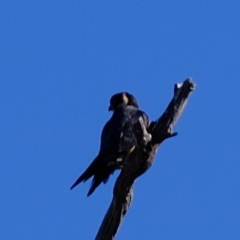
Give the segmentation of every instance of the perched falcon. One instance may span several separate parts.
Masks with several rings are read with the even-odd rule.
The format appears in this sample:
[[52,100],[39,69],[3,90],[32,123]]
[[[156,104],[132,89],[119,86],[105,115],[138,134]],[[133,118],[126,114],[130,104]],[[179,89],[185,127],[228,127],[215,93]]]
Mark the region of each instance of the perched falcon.
[[83,174],[75,182],[70,189],[72,189],[81,182],[84,182],[93,177],[91,186],[87,196],[91,195],[94,191],[102,182],[106,183],[109,177],[115,170],[120,168],[121,164],[138,145],[141,140],[151,137],[151,135],[146,132],[146,129],[149,125],[149,118],[144,112],[140,110],[136,99],[134,96],[126,92],[116,94],[111,97],[110,102],[109,111],[113,111],[113,114],[109,121],[105,125],[102,131],[100,149],[97,156]]

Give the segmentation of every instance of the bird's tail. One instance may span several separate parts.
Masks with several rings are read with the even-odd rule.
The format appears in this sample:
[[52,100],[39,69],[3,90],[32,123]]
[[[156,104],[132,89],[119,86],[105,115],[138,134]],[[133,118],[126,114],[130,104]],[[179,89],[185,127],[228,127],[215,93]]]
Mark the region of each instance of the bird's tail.
[[70,188],[71,191],[74,187],[75,187],[82,182],[85,182],[86,181],[93,176],[95,171],[97,171],[94,169],[96,169],[99,157],[98,155],[89,166],[75,182]]
[[95,177],[94,178],[92,181],[91,186],[87,194],[87,197],[91,195],[100,184],[101,184],[102,180]]
[[116,169],[116,167],[114,166],[106,166],[108,167],[103,168],[98,172],[95,174],[91,184],[91,186],[88,192],[87,196],[90,196],[101,183],[107,183],[108,180],[111,174],[113,174]]
[[72,189],[82,182],[84,182],[86,181],[93,176],[94,177],[92,181],[91,186],[87,195],[89,197],[102,182],[105,183],[108,181],[109,177],[116,169],[116,165],[110,165],[106,164],[110,161],[103,161],[103,156],[98,155],[93,161],[83,174],[79,177],[71,187],[70,189]]

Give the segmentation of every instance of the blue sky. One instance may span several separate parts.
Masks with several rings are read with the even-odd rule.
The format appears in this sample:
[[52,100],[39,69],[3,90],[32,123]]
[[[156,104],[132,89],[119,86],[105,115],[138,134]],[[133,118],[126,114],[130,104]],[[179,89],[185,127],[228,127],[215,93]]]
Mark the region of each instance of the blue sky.
[[240,84],[240,1],[189,1],[115,1],[29,1],[3,1],[0,5],[0,168],[1,208],[0,213],[1,239],[8,240],[36,239],[57,240],[93,239],[111,200],[113,184],[119,172],[114,174],[106,185],[102,185],[90,198],[86,197],[90,182],[81,185],[72,191],[68,189],[76,179],[86,168],[98,152],[101,129],[111,115],[107,110],[111,94],[122,91],[128,91],[136,96],[142,109],[154,120],[163,112],[173,94],[173,84],[192,77],[197,84],[197,89],[192,95],[185,111],[175,128],[179,135],[166,141],[159,150],[152,167],[146,174],[136,181],[132,205],[115,239],[162,240],[235,240],[240,238],[240,160],[239,112],[240,100],[239,94]]

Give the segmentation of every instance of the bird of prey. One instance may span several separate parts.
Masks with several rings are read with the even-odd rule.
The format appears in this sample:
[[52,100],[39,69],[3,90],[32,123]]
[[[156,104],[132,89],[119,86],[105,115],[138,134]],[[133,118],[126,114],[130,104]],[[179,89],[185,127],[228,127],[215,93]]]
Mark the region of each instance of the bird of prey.
[[112,117],[110,119],[105,125],[102,131],[101,138],[100,149],[98,155],[71,187],[70,189],[72,189],[80,183],[86,181],[93,176],[93,178],[91,186],[87,196],[91,195],[94,191],[102,182],[106,183],[110,175],[117,169],[121,168],[122,163],[134,150],[138,146],[142,139],[145,141],[149,141],[151,139],[151,135],[147,133],[146,129],[149,125],[149,119],[146,113],[140,110],[136,98],[127,92],[123,92],[115,94],[111,97],[110,102],[109,111],[113,111]]

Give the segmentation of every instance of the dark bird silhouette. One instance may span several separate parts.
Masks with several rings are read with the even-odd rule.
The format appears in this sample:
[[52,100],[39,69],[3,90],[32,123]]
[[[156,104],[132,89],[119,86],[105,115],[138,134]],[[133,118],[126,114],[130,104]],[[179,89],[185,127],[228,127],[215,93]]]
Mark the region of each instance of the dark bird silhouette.
[[90,178],[93,177],[90,189],[87,196],[91,195],[94,191],[102,182],[105,183],[108,181],[110,175],[117,169],[121,168],[122,163],[134,150],[142,140],[151,137],[151,135],[146,132],[146,129],[149,125],[149,118],[144,112],[140,110],[136,99],[134,96],[126,92],[122,92],[114,95],[111,97],[110,102],[109,111],[113,111],[113,115],[105,125],[102,131],[100,149],[97,156],[89,166],[70,188],[71,190],[80,183],[86,181]]

